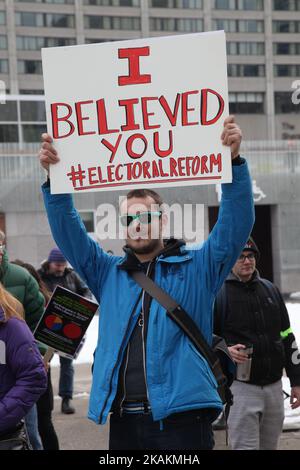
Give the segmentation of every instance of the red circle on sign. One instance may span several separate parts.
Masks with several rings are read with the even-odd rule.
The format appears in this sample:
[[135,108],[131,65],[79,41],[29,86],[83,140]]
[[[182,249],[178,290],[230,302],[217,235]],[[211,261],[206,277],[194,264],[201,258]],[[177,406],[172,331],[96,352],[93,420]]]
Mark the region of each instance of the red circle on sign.
[[51,314],[47,316],[44,321],[47,328],[53,331],[58,331],[62,328],[63,324],[63,322],[60,317],[55,316],[57,315]]
[[77,325],[73,323],[69,323],[63,328],[63,332],[66,337],[72,339],[76,339],[81,336],[82,332],[81,328]]

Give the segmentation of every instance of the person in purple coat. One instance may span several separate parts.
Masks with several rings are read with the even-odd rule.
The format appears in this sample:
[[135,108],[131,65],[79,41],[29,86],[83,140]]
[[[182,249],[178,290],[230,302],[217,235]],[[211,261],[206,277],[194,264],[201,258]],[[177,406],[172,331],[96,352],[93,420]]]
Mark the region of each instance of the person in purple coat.
[[47,376],[42,357],[37,347],[36,342],[29,328],[23,319],[24,314],[22,305],[9,293],[4,288],[0,282],[0,437],[6,433],[13,431],[45,390],[47,385]]

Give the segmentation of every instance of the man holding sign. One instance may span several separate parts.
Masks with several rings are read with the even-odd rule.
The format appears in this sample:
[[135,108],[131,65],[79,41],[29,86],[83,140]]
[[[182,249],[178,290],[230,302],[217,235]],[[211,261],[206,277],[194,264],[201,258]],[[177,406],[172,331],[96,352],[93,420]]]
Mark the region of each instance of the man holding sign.
[[[149,190],[133,190],[121,208],[121,213],[129,225],[136,222],[136,232],[146,222],[138,219],[147,211],[147,225],[158,225],[159,238],[155,239],[127,238],[127,249],[125,258],[108,255],[87,234],[69,195],[50,195],[49,181],[43,188],[46,208],[54,239],[71,264],[85,281],[99,302],[101,310],[99,330],[99,342],[96,350],[89,413],[89,417],[97,423],[104,424],[111,410],[110,449],[211,449],[213,445],[211,422],[221,410],[222,406],[212,374],[203,358],[198,357],[187,339],[165,314],[164,309],[141,293],[138,286],[127,273],[134,266],[145,270],[149,274],[155,270],[155,281],[174,297],[194,319],[207,339],[211,342],[212,328],[212,307],[215,296],[240,253],[251,230],[254,219],[251,184],[246,163],[239,155],[241,131],[231,116],[224,121],[223,144],[231,147],[233,162],[233,183],[224,185],[219,219],[214,229],[204,244],[196,250],[186,250],[184,244],[170,241],[165,249],[162,238],[164,215],[151,214],[151,205],[162,205],[158,194]],[[44,133],[40,159],[44,169],[60,161],[50,136]],[[134,352],[141,351],[141,355],[130,354],[131,346]],[[147,318],[147,336],[145,337],[145,318]]]
[[[119,126],[118,108],[108,120],[108,108],[103,100],[96,100],[97,115],[89,123],[87,114],[81,114],[85,105],[94,107],[94,100],[73,106],[68,87],[63,88],[65,95],[48,93],[48,127],[55,139],[44,133],[39,162],[51,175],[43,186],[44,200],[53,237],[64,255],[92,291],[100,305],[99,337],[94,359],[93,378],[88,417],[98,424],[105,424],[110,413],[110,449],[159,449],[163,450],[212,449],[214,444],[211,423],[223,408],[215,378],[205,358],[201,356],[180,328],[167,316],[165,308],[136,283],[131,274],[138,271],[143,272],[179,303],[194,321],[209,344],[212,340],[212,309],[215,297],[247,241],[254,221],[252,190],[247,164],[239,155],[241,132],[233,117],[220,118],[228,113],[228,104],[223,99],[227,91],[214,85],[197,91],[192,75],[185,70],[186,46],[182,51],[183,72],[176,75],[170,53],[171,39],[167,38],[161,42],[156,39],[146,40],[151,47],[137,50],[136,46],[123,48],[115,44],[99,49],[105,60],[114,52],[124,66],[112,65],[114,83],[122,97],[117,104],[126,108],[126,122]],[[159,194],[148,188],[200,184],[204,182],[230,182],[232,169],[233,177],[231,184],[224,184],[219,219],[207,240],[201,245],[188,249],[184,242],[172,239],[163,242],[163,231],[167,219]],[[126,244],[124,257],[108,255],[87,233],[73,204],[71,195],[62,193],[78,191],[102,190],[123,182],[123,188],[132,189],[120,206],[121,221],[125,231]],[[150,112],[145,102],[151,101],[161,106],[171,125],[169,131],[169,150],[164,156],[161,144],[149,128],[151,116],[158,118],[158,108]],[[180,76],[185,79],[190,91],[177,97],[171,108],[168,90],[156,100],[152,88],[150,96],[144,87],[166,82],[165,77],[169,72],[168,85],[171,91],[177,89]],[[95,131],[98,144],[100,133],[116,134],[113,142],[108,134],[100,142],[111,147],[107,157],[112,165],[124,165],[112,168],[108,165],[103,179],[105,155],[103,153],[97,169],[92,160]],[[173,39],[178,46],[197,43],[204,54],[207,46],[197,34]],[[160,75],[149,73],[144,64],[153,57],[160,57]],[[52,51],[45,62],[46,90],[52,87],[47,69],[51,66]],[[72,61],[67,61],[66,48],[62,48],[62,68],[66,61],[72,77]],[[104,90],[108,83],[107,68],[103,67],[100,80]],[[206,108],[209,90],[216,90],[214,105]],[[63,87],[64,76],[57,66],[55,81]],[[124,102],[124,92],[129,89],[137,98]],[[191,98],[201,99],[200,121],[195,116],[199,111]],[[141,103],[143,119],[138,122],[135,105]],[[218,67],[212,67],[212,81],[217,78]],[[66,114],[58,114],[61,102],[65,104]],[[207,35],[213,41],[221,39],[218,33]],[[144,147],[133,146],[137,139],[144,142]],[[87,56],[95,51],[83,46]],[[206,77],[208,67],[204,67],[200,77]],[[84,152],[83,142],[91,142]],[[80,65],[87,70],[90,61]],[[93,77],[89,77],[89,85],[93,88]],[[108,100],[113,105],[113,96],[109,94]],[[153,148],[148,150],[151,135]],[[76,159],[80,150],[84,158]],[[220,46],[225,55],[225,43]],[[78,118],[73,120],[74,108]],[[221,64],[226,61],[221,53]],[[94,126],[98,121],[98,131]]]

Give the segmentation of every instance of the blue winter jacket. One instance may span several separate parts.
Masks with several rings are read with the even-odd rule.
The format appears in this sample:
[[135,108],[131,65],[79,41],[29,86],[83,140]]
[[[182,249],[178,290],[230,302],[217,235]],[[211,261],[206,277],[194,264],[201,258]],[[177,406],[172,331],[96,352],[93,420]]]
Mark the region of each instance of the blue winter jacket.
[[[58,246],[74,268],[85,281],[100,304],[99,336],[94,361],[93,378],[88,417],[97,423],[104,424],[110,411],[117,389],[119,371],[124,352],[140,312],[140,305],[134,308],[140,293],[140,288],[124,269],[119,268],[125,257],[109,256],[98,244],[87,235],[85,228],[73,204],[71,194],[51,195],[49,186],[44,185],[43,189],[45,205],[53,236]],[[157,258],[155,272],[155,281],[181,304],[184,309],[191,315],[209,342],[212,338],[212,309],[215,296],[243,248],[253,227],[254,213],[252,191],[247,162],[233,167],[233,183],[222,185],[222,199],[218,221],[207,240],[195,250],[188,250],[183,245],[180,255],[166,257],[162,255]],[[167,316],[165,310],[153,299],[150,310],[146,349],[146,378],[148,393],[154,420],[160,420],[173,413],[202,408],[222,408],[215,379],[206,361],[197,351],[180,329]]]

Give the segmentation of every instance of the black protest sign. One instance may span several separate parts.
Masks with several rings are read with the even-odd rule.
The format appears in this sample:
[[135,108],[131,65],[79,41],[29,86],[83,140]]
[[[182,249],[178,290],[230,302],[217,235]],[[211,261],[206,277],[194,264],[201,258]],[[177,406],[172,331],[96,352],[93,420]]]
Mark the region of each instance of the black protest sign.
[[66,356],[71,358],[75,356],[76,352],[93,317],[98,308],[98,304],[57,285],[42,317],[34,333],[35,339],[58,352],[61,356]]

